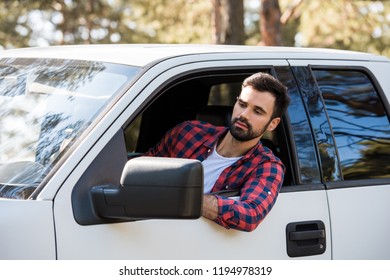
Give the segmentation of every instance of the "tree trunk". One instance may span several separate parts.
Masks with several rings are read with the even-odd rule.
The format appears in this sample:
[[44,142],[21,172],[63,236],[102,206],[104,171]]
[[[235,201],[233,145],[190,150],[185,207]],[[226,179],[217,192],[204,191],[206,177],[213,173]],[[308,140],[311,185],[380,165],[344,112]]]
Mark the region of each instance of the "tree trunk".
[[260,28],[262,41],[258,44],[268,46],[277,46],[282,45],[281,24],[281,12],[278,0],[261,0],[260,15]]
[[213,24],[213,43],[218,44],[241,45],[245,43],[244,18],[244,7],[243,0],[212,0],[213,6],[213,16],[212,20]]

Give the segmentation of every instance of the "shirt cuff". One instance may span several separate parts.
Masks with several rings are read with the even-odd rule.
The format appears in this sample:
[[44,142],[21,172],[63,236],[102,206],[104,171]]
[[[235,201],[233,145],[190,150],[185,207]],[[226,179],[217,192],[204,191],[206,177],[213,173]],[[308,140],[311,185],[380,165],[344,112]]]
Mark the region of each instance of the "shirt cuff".
[[217,198],[218,206],[218,216],[215,220],[215,222],[228,229],[230,229],[229,222],[228,222],[233,216],[234,218],[234,210],[232,209],[235,201],[231,199],[222,197],[217,195],[214,196]]

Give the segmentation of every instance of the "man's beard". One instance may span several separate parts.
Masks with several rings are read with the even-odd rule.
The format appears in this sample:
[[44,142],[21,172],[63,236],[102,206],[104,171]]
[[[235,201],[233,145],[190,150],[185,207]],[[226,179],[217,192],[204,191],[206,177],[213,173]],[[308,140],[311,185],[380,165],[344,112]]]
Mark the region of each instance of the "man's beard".
[[[230,132],[233,137],[234,138],[239,141],[242,142],[250,141],[251,140],[259,137],[263,135],[267,128],[270,123],[270,121],[259,131],[254,131],[252,126],[246,119],[239,117],[235,118],[233,118],[230,125]],[[239,121],[243,123],[247,126],[247,130],[244,130],[239,127],[235,126],[234,123],[236,122]]]

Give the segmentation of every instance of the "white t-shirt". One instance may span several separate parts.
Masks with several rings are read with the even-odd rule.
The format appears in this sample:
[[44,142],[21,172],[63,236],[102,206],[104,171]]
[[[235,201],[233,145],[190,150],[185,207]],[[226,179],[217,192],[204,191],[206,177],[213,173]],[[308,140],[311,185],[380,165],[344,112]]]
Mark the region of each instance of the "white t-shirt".
[[204,170],[204,193],[210,193],[216,181],[219,177],[223,170],[234,163],[242,157],[231,157],[233,158],[224,157],[218,154],[215,148],[214,148],[212,152],[207,159],[206,159],[202,162]]

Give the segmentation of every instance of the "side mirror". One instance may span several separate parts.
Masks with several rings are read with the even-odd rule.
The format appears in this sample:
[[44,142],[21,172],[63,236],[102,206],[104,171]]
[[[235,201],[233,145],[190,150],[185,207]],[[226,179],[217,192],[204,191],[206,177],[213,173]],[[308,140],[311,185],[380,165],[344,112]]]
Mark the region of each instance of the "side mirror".
[[201,216],[203,193],[203,166],[199,161],[188,159],[145,157],[138,157],[127,162],[124,168],[119,186],[105,185],[92,187],[90,191],[93,206],[97,215],[102,218],[107,219],[133,220],[142,219],[195,219]]

